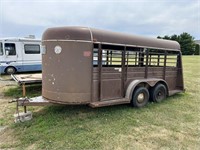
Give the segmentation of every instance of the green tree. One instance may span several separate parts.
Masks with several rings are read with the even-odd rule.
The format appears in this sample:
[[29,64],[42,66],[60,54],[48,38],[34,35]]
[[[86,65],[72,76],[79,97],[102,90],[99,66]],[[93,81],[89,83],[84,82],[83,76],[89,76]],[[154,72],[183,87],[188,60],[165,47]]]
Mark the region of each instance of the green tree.
[[157,38],[165,39],[169,40],[173,40],[179,42],[180,46],[181,46],[181,50],[183,55],[193,55],[195,52],[195,47],[196,45],[194,41],[194,37],[193,37],[189,34],[185,32],[181,33],[183,34],[177,35],[175,34],[170,36],[166,35],[163,37],[158,36]]
[[179,37],[180,38],[178,35],[174,34],[175,35],[170,36],[170,40],[173,40],[179,42],[180,41]]
[[189,34],[184,32],[184,34],[183,32],[180,36],[180,40],[179,42],[181,46],[181,48],[183,55],[190,55],[194,54],[195,50],[195,45],[196,45],[194,41],[194,38]]
[[200,55],[200,45],[198,44],[197,43],[195,47],[195,51],[194,54],[196,55]]
[[162,37],[158,36],[157,37],[158,39],[162,39]]
[[170,36],[166,35],[162,38],[165,39],[170,40]]

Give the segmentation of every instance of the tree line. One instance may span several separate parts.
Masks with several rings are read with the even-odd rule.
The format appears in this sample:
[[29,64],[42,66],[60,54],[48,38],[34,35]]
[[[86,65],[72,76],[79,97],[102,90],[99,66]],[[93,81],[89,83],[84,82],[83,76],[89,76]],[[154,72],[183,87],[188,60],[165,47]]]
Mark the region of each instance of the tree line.
[[200,47],[199,45],[195,43],[194,38],[194,37],[189,34],[185,32],[181,33],[183,34],[177,35],[175,34],[170,36],[166,35],[163,37],[159,36],[156,38],[161,39],[172,40],[176,41],[180,44],[182,53],[184,55],[200,55]]

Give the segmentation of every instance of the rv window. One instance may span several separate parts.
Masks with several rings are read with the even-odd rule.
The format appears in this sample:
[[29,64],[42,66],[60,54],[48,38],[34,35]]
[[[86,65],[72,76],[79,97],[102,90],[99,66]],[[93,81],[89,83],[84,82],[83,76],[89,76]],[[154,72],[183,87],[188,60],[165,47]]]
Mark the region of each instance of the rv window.
[[25,52],[25,54],[40,54],[40,45],[29,44],[25,44],[24,46]]
[[0,55],[3,55],[3,47],[1,42],[0,45]]
[[15,44],[13,43],[5,43],[5,51],[7,51],[8,55],[16,55],[16,51]]

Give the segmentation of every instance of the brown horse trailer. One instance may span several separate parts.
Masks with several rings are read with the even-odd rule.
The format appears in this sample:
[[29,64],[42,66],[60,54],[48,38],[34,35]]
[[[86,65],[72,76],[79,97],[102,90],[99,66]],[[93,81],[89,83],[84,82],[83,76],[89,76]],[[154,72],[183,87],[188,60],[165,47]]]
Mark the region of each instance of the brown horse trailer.
[[[42,38],[43,51],[42,58],[42,95],[41,99],[45,101],[42,104],[48,103],[73,105],[78,104],[88,104],[92,107],[99,107],[119,104],[130,103],[135,107],[142,107],[146,105],[149,100],[156,102],[160,102],[168,96],[184,91],[182,61],[182,57],[179,43],[174,41],[150,38],[126,34],[91,28],[85,27],[59,27],[55,28],[50,28],[45,31]],[[34,100],[30,101],[27,98],[23,103],[23,105],[37,105]]]

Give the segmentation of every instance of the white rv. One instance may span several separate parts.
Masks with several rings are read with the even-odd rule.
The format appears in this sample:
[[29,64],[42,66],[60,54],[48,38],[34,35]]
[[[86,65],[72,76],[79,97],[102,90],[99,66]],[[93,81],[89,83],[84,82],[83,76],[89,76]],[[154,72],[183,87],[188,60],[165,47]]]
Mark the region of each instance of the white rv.
[[0,74],[5,74],[3,73],[9,74],[13,74],[17,72],[36,71],[40,71],[42,70],[41,63],[41,40],[39,40],[31,38],[1,38],[0,41]]

